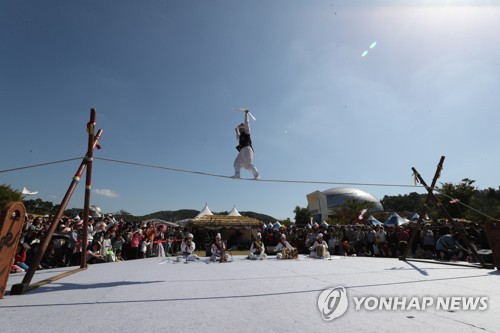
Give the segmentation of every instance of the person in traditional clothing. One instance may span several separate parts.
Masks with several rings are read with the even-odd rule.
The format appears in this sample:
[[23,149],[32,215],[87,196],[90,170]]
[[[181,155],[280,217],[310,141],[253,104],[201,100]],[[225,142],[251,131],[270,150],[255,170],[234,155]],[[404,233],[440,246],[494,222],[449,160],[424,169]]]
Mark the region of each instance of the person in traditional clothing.
[[308,249],[312,252],[310,252],[310,256],[311,258],[320,259],[330,258],[330,254],[328,251],[328,247],[327,243],[323,240],[323,234],[319,233],[316,240],[313,245]]
[[229,254],[225,253],[225,244],[222,242],[220,233],[217,233],[215,240],[212,244],[211,248],[211,252],[212,254],[210,258],[211,261],[221,261],[222,255],[222,252],[224,252],[225,259],[222,260],[223,262],[224,260],[228,262],[230,261]]
[[242,167],[246,169],[251,171],[255,180],[260,179],[260,175],[257,169],[253,163],[253,150],[252,143],[250,135],[249,116],[249,111],[245,109],[245,114],[244,123],[242,123],[235,128],[236,134],[236,138],[239,143],[236,148],[239,152],[234,162],[234,166],[235,172],[233,178],[240,178],[240,171]]
[[156,229],[153,244],[153,255],[159,257],[165,257],[165,251],[163,243],[165,242],[165,230],[168,228],[163,224],[159,224]]
[[282,258],[282,254],[281,252],[283,248],[285,248],[289,250],[293,250],[294,249],[289,243],[286,239],[286,235],[285,234],[281,234],[281,238],[279,242],[276,246],[274,250],[276,252],[277,252],[276,258],[279,259],[284,259]]
[[267,258],[267,254],[265,252],[265,247],[263,241],[262,243],[262,238],[261,233],[257,233],[256,239],[252,242],[250,249],[250,254],[248,255],[248,259],[255,260],[260,259],[258,260],[263,260]]
[[189,261],[194,261],[200,258],[197,255],[193,253],[195,250],[196,246],[193,240],[193,236],[190,232],[181,244],[181,247],[182,257]]

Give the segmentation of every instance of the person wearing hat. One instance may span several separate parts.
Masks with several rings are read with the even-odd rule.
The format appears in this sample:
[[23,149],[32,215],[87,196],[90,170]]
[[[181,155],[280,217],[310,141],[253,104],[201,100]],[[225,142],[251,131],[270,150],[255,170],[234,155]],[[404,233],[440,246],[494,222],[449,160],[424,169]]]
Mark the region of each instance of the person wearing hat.
[[319,233],[315,242],[309,249],[311,252],[310,251],[310,256],[311,258],[320,259],[330,258],[330,255],[328,251],[328,247],[327,243],[323,240],[323,234]]
[[215,236],[215,240],[212,244],[211,249],[212,256],[211,254],[210,260],[214,262],[217,261],[224,261],[228,262],[230,261],[229,254],[225,253],[225,244],[222,242],[220,233],[216,233],[218,234]]
[[251,171],[255,180],[260,179],[260,175],[257,169],[253,163],[253,148],[250,134],[249,117],[249,111],[246,109],[244,123],[242,123],[235,128],[236,134],[236,138],[239,143],[236,148],[239,152],[233,164],[235,171],[233,178],[240,178],[240,171],[242,167],[246,169]]
[[196,246],[193,240],[193,236],[190,232],[181,244],[181,247],[182,257],[189,261],[194,261],[200,258],[197,255],[193,253],[195,250]]
[[282,254],[281,252],[283,248],[285,248],[289,250],[293,250],[294,249],[289,243],[286,239],[286,235],[285,234],[281,234],[281,239],[275,248],[274,251],[277,252],[276,259],[284,259],[282,258]]
[[248,259],[255,260],[260,259],[258,260],[263,260],[267,258],[267,254],[265,252],[265,247],[263,241],[262,243],[262,238],[261,233],[257,233],[256,238],[252,243],[250,249],[250,254],[248,255]]

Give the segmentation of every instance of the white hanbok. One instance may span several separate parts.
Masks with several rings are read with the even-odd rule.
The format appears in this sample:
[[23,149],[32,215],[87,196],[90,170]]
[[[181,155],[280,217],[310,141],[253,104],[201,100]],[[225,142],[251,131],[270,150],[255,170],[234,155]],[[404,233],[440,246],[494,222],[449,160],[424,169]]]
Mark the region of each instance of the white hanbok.
[[[320,259],[330,258],[330,254],[328,251],[328,247],[327,243],[323,240],[322,242],[315,241],[315,243],[308,249],[312,252],[310,252],[310,256],[311,258]],[[318,254],[316,250],[318,246],[323,246],[325,249],[325,255],[323,256],[318,255]]]
[[181,244],[181,250],[182,254],[181,258],[184,258],[189,261],[194,261],[198,259],[199,259],[197,255],[193,253],[195,251],[196,247],[195,243],[192,241],[191,240],[191,244],[189,247],[185,241],[184,240]]
[[[234,177],[236,178],[240,178],[240,171],[242,167],[252,172],[254,179],[259,179],[260,177],[259,173],[257,169],[253,163],[253,148],[250,146],[246,146],[240,148],[239,152],[233,164],[235,172]],[[245,114],[244,128],[243,131],[250,136],[249,116],[247,111]],[[237,131],[236,136],[237,141],[240,141],[240,135]]]
[[[263,242],[261,241],[253,241],[251,245],[250,250],[250,254],[248,255],[248,259],[255,260],[263,260],[267,258],[267,254],[265,252],[265,247]],[[260,242],[260,247],[259,245]]]
[[[210,260],[214,262],[216,261],[220,261],[222,256],[222,247],[224,246],[222,242],[219,244],[218,244],[215,242],[214,242],[211,247],[211,251],[212,255],[211,254]],[[227,262],[231,261],[230,260],[229,254],[225,253],[225,257]]]
[[293,248],[289,243],[289,242],[285,240],[281,240],[276,246],[274,250],[276,253],[277,251],[276,259],[282,259],[282,254],[281,252],[283,248],[287,248],[289,250],[293,250]]

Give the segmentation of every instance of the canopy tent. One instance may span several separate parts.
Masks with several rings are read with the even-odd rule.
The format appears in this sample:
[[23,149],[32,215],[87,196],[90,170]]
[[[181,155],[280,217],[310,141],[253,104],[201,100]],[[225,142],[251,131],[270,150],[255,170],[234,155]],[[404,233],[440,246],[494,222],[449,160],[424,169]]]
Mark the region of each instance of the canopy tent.
[[370,225],[375,226],[379,225],[380,226],[384,224],[371,215],[367,218],[367,224]]
[[[417,222],[419,220],[420,216],[418,213],[416,213],[411,217],[410,222]],[[422,220],[428,222],[429,220],[429,218],[427,214],[426,213]]]
[[241,215],[238,211],[234,205],[233,208],[228,214],[228,216],[241,216]]
[[396,227],[404,224],[409,222],[409,221],[403,218],[396,213],[393,213],[384,223],[385,226],[390,227]]
[[281,224],[277,221],[276,221],[272,228],[274,230],[279,230],[281,228]]
[[195,218],[202,217],[207,215],[212,216],[213,214],[209,208],[208,205],[208,203],[206,203],[204,208],[199,212]]
[[324,228],[328,228],[329,226],[329,224],[325,221],[323,220],[320,225],[320,226]]
[[417,222],[419,220],[420,216],[418,213],[416,213],[411,217],[410,221],[413,222]]
[[[208,206],[208,203],[206,203],[204,207],[195,217],[195,218],[199,218],[205,216],[212,216],[214,215],[211,211]],[[193,218],[187,218],[189,219],[185,219],[176,221],[179,226],[183,227],[187,227],[192,222]]]

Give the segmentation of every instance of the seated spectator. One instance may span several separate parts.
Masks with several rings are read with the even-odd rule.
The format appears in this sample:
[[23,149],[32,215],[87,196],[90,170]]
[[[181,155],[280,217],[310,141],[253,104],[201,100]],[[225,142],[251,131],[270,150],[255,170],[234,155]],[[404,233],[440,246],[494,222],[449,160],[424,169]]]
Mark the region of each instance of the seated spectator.
[[19,244],[17,248],[17,251],[15,256],[15,260],[14,264],[19,267],[26,271],[30,268],[29,267],[25,262],[27,257],[26,251],[31,248],[28,244],[24,243],[25,244]]
[[371,251],[370,251],[366,245],[364,245],[358,253],[358,256],[365,257],[372,257],[373,255]]
[[97,242],[93,242],[89,250],[87,250],[87,263],[91,264],[104,263],[105,261],[102,251],[101,243]]
[[468,250],[464,249],[458,242],[459,236],[458,232],[453,234],[446,234],[439,238],[436,244],[436,251],[438,252],[440,260],[456,260],[463,257],[463,253]]
[[20,273],[25,272],[25,270],[15,264],[15,260],[13,257],[10,271],[10,273]]

